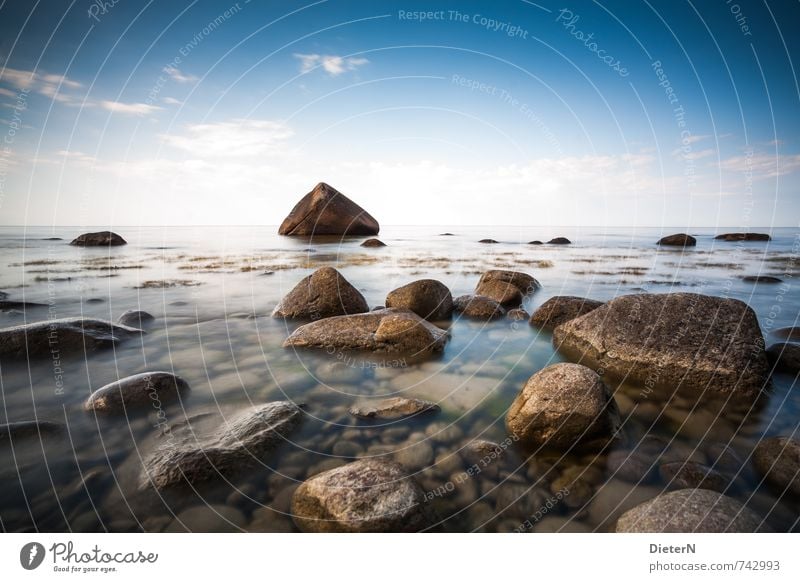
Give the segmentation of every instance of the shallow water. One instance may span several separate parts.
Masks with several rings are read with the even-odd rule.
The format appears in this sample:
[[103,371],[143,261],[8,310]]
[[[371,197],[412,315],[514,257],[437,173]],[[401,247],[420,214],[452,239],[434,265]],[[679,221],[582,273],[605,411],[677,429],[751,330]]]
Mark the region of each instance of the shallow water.
[[[13,301],[41,302],[45,306],[0,312],[0,327],[77,315],[115,320],[127,309],[144,309],[157,317],[147,334],[104,352],[62,362],[63,387],[51,361],[1,362],[3,410],[0,422],[41,419],[67,423],[67,434],[0,444],[0,517],[4,531],[145,531],[208,530],[295,531],[288,509],[292,490],[307,477],[357,457],[378,456],[398,459],[416,477],[439,518],[438,531],[607,531],[621,512],[671,486],[657,471],[645,482],[627,482],[607,466],[607,454],[523,452],[506,434],[503,416],[516,394],[531,374],[563,358],[552,349],[550,334],[507,319],[485,324],[456,319],[450,323],[451,339],[442,356],[424,362],[361,358],[342,353],[298,352],[280,347],[296,324],[268,317],[278,300],[303,277],[322,265],[334,266],[363,293],[371,307],[383,304],[387,292],[417,278],[435,278],[446,284],[456,296],[471,292],[481,272],[491,268],[511,268],[533,274],[543,287],[524,303],[529,313],[553,295],[576,295],[605,300],[626,293],[688,291],[742,299],[755,310],[769,345],[773,330],[797,324],[800,298],[790,282],[797,274],[800,230],[772,229],[772,243],[714,242],[712,230],[696,231],[698,246],[684,251],[657,248],[660,229],[602,231],[583,228],[443,227],[386,227],[380,236],[387,248],[361,248],[359,239],[331,242],[277,237],[274,228],[117,228],[130,244],[122,248],[84,249],[67,245],[80,229],[0,229],[0,289]],[[800,397],[792,376],[776,375],[771,393],[754,409],[659,395],[635,386],[613,386],[624,423],[616,451],[640,450],[651,462],[691,459],[721,467],[719,445],[728,445],[741,462],[726,493],[749,505],[777,531],[797,531],[800,505],[763,485],[747,463],[755,443],[765,435],[791,435],[800,425]],[[262,460],[264,467],[223,484],[164,499],[143,498],[134,491],[142,460],[158,442],[161,427],[207,412],[219,423],[252,404],[284,399],[305,404],[305,421],[288,442]],[[187,380],[192,389],[178,404],[162,405],[129,419],[96,417],[81,408],[90,392],[118,378],[156,369],[175,372]],[[435,415],[383,424],[355,420],[346,409],[361,398],[402,394],[438,401],[443,410]],[[464,445],[477,438],[506,444],[501,461],[488,465],[466,456]],[[782,284],[747,283],[745,275],[773,275],[786,281]],[[521,244],[565,235],[574,242],[568,246]],[[479,244],[482,238],[495,238],[499,244]]]

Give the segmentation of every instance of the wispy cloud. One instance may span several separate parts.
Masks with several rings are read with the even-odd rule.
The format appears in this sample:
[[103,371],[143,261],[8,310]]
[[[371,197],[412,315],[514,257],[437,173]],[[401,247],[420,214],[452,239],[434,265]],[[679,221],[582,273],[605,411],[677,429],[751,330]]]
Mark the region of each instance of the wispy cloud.
[[671,155],[677,158],[685,160],[697,160],[712,156],[717,153],[715,149],[711,148],[700,150],[695,150],[685,151],[679,148],[672,151]]
[[164,97],[162,100],[163,103],[169,105],[182,105],[183,101],[176,99],[172,97]]
[[117,101],[111,101],[105,100],[98,103],[101,108],[117,113],[125,115],[146,115],[162,109],[156,106],[150,105],[143,103],[125,103]]
[[[80,83],[65,76],[41,72],[29,71],[11,68],[4,68],[0,74],[0,83],[8,85],[19,91],[24,90],[35,92],[60,102],[72,102],[73,98],[62,92],[64,88],[71,89],[78,89],[82,87]],[[10,96],[14,94],[7,89],[3,89],[3,95]]]
[[191,83],[197,81],[198,77],[188,74],[183,73],[178,68],[168,66],[163,68],[163,72],[167,73],[171,79],[177,82],[182,83]]
[[786,175],[794,172],[800,169],[800,154],[790,155],[780,155],[761,153],[756,153],[752,155],[742,155],[729,158],[720,162],[720,168],[727,171],[743,173],[751,172],[754,179],[763,179]]
[[187,152],[197,158],[210,158],[236,156],[236,157],[259,156],[277,152],[278,146],[293,135],[291,128],[282,122],[277,121],[246,119],[235,119],[224,122],[188,125],[182,134],[169,134],[160,136],[162,141],[171,146]]
[[333,55],[305,54],[295,53],[294,57],[300,60],[300,69],[301,73],[307,73],[320,66],[329,76],[337,76],[349,71],[353,71],[369,62],[367,58],[349,57],[345,57]]

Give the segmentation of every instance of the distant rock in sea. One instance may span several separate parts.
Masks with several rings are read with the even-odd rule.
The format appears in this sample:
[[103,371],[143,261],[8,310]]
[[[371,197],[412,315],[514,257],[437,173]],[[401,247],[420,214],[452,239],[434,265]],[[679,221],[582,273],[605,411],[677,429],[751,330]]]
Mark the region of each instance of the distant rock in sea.
[[499,242],[496,240],[486,238],[488,239],[482,239],[478,241],[479,243],[488,244],[496,244]]
[[284,220],[279,229],[279,234],[289,236],[340,235],[377,235],[380,229],[378,221],[357,204],[328,184],[321,182],[300,200]]
[[751,276],[745,276],[741,279],[746,282],[761,283],[781,283],[782,281],[780,278],[772,276],[762,275],[755,275]]
[[553,244],[560,245],[571,244],[570,240],[564,237],[557,237],[550,240],[549,240],[547,244]]
[[744,233],[725,233],[715,236],[715,240],[721,240],[730,242],[735,241],[764,242],[772,241],[770,234],[760,233],[754,233],[746,232]]
[[669,235],[660,239],[657,244],[661,246],[679,246],[683,247],[690,246],[696,246],[696,239],[688,234],[679,233],[677,234]]
[[79,236],[72,241],[69,245],[76,246],[92,247],[99,246],[120,246],[128,244],[121,236],[113,232],[107,231],[102,231],[100,232],[86,233]]
[[388,246],[380,240],[376,238],[370,238],[361,243],[360,247],[375,248]]
[[532,240],[534,241],[531,241],[527,244],[534,245],[540,245],[545,244],[541,241],[537,240]]

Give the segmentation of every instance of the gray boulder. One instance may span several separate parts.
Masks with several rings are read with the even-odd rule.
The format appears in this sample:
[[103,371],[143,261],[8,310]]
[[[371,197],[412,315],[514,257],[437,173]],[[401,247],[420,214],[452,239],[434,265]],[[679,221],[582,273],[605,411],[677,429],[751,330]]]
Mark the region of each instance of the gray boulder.
[[626,295],[608,302],[585,315],[562,324],[553,331],[553,344],[572,360],[605,372],[612,377],[666,391],[671,395],[677,388],[696,397],[706,394],[733,395],[755,399],[768,379],[768,364],[763,347],[764,341],[754,312],[742,301],[688,293]]
[[296,236],[335,235],[378,235],[380,228],[378,222],[360,206],[326,183],[321,182],[298,202],[281,224],[279,230],[279,235]]
[[120,316],[117,322],[122,325],[138,328],[142,328],[146,324],[154,320],[154,316],[144,311],[138,310],[128,310]]
[[335,316],[357,314],[369,311],[367,303],[362,294],[354,287],[335,269],[331,267],[322,267],[302,280],[285,296],[274,310],[272,316],[278,318],[302,319],[314,321]]
[[79,236],[72,241],[71,241],[70,245],[87,247],[110,246],[120,246],[128,244],[121,236],[113,232],[107,231],[102,231],[100,232],[86,233]]
[[536,310],[531,317],[529,323],[534,326],[545,329],[552,330],[566,322],[586,314],[602,305],[602,302],[575,296],[556,296],[549,299]]
[[788,491],[796,495],[800,495],[800,441],[786,437],[774,437],[761,440],[754,449],[752,458],[753,464],[757,470],[766,480],[780,491]]
[[166,372],[147,372],[121,379],[102,387],[91,394],[84,405],[84,410],[110,414],[121,414],[141,408],[149,408],[177,400],[179,396],[189,390],[189,385],[185,380],[173,374]]
[[67,318],[40,322],[8,328],[0,329],[0,356],[11,359],[24,360],[28,358],[57,357],[68,354],[82,353],[85,349],[87,353],[113,346],[130,337],[141,334],[142,330],[101,320],[74,318]]
[[450,318],[453,310],[453,302],[451,293],[445,285],[438,281],[430,279],[424,279],[410,283],[392,291],[387,295],[385,305],[389,308],[407,309],[430,321],[438,321]]

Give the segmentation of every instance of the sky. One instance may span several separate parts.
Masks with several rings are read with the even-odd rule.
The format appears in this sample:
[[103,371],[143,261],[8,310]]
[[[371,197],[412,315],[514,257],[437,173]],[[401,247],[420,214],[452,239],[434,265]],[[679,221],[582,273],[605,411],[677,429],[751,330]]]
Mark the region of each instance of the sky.
[[760,2],[753,0],[536,1],[266,1],[0,0],[0,225],[140,226],[151,225],[278,225],[299,198],[324,180],[360,204],[383,224],[425,224],[725,227],[800,226],[800,87],[800,4],[795,0]]

